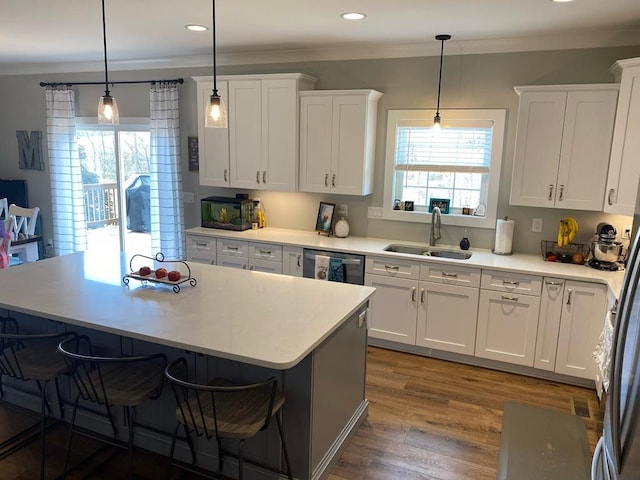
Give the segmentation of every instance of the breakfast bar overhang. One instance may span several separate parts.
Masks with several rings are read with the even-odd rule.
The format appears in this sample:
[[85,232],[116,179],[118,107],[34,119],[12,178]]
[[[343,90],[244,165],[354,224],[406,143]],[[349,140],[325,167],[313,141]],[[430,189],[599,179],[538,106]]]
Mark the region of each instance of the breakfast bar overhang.
[[[182,284],[178,294],[166,285],[131,279],[128,286],[123,285],[123,277],[132,272],[131,255],[111,256],[99,253],[82,252],[0,270],[0,308],[23,322],[61,322],[66,328],[87,330],[96,335],[110,335],[158,348],[174,357],[190,354],[216,373],[246,378],[276,376],[286,398],[283,414],[283,423],[289,447],[294,477],[298,479],[320,479],[325,477],[347,441],[366,415],[368,403],[365,397],[366,353],[366,314],[373,288],[199,264],[189,264],[191,274],[198,285]],[[166,399],[148,416],[164,432],[174,419],[174,410],[165,391]],[[169,442],[138,436],[141,446],[167,454]],[[261,444],[269,451],[267,461],[278,463],[280,453],[267,438]],[[277,478],[272,474],[256,469],[249,472],[248,478]],[[205,450],[204,456],[215,455]]]

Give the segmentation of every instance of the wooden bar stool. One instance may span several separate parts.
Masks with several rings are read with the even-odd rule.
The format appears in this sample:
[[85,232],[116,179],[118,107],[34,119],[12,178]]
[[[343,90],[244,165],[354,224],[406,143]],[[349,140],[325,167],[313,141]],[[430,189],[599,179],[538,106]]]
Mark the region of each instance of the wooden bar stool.
[[[79,337],[79,341],[62,341],[58,347],[68,365],[77,390],[71,421],[65,456],[62,479],[66,478],[73,435],[76,433],[128,451],[129,459],[129,478],[133,478],[133,447],[136,407],[149,400],[158,398],[162,391],[167,357],[163,354],[140,356],[103,357],[92,355],[90,340],[84,335]],[[95,413],[108,417],[113,433],[113,438],[107,437],[75,425],[77,411],[80,399],[99,405],[105,409]],[[126,422],[128,426],[128,438],[126,442],[118,440],[118,428],[114,416],[113,407],[123,407]],[[80,466],[76,465],[70,471]]]
[[[38,334],[19,334],[16,320],[12,318],[2,318],[0,322],[0,374],[17,380],[28,381],[34,381],[38,386],[40,397],[40,409],[39,422],[23,430],[0,444],[0,458],[4,457],[24,446],[39,436],[40,440],[40,478],[44,480],[45,452],[45,432],[47,428],[63,420],[63,403],[60,393],[58,378],[69,373],[69,368],[57,348],[59,343],[64,340],[74,341],[77,336],[74,332]],[[59,416],[55,421],[51,422],[52,409],[46,395],[47,386],[52,380],[55,385]],[[0,382],[0,398],[4,398],[4,392]]]
[[[203,436],[208,440],[215,437],[218,449],[219,473],[223,470],[224,455],[235,456],[238,460],[238,479],[243,480],[243,464],[245,460],[266,469],[279,473],[285,473],[289,479],[293,480],[281,421],[278,414],[284,403],[284,395],[277,391],[277,380],[273,377],[264,382],[252,384],[238,385],[224,379],[215,379],[209,384],[200,384],[189,381],[187,362],[185,358],[179,358],[166,367],[166,376],[171,384],[177,404],[176,413],[177,422],[170,450],[170,464],[208,478],[221,478],[217,476],[210,476],[204,470],[197,466],[196,454],[191,434],[195,433],[197,437]],[[273,416],[276,417],[286,468],[286,473],[274,467],[247,460],[243,456],[244,441],[253,437],[261,430],[266,430]],[[192,456],[191,465],[176,461],[174,455],[176,442],[181,426],[184,431]],[[234,454],[222,448],[222,439],[238,439],[238,453]],[[167,479],[170,473],[168,469]]]

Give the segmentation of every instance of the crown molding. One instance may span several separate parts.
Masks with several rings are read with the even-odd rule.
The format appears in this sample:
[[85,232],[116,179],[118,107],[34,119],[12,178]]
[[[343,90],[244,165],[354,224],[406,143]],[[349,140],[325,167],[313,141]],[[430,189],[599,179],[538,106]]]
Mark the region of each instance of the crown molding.
[[[295,63],[367,59],[400,58],[439,56],[440,46],[434,41],[408,44],[364,45],[278,51],[222,52],[217,54],[217,66],[254,65],[280,63]],[[518,52],[564,50],[594,48],[640,46],[640,29],[638,30],[609,30],[569,33],[560,35],[479,40],[450,40],[446,45],[445,56]],[[211,66],[211,55],[203,55],[121,61],[109,60],[109,71],[126,71],[174,68],[207,67]],[[0,75],[44,74],[82,72],[100,72],[104,67],[104,63],[100,60],[93,62],[74,62],[0,65]]]

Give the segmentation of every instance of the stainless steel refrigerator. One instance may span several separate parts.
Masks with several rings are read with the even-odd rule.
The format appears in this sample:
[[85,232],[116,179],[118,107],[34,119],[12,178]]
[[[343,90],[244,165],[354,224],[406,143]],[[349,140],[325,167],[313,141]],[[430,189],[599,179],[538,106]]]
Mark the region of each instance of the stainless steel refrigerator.
[[627,257],[627,264],[616,316],[610,369],[609,386],[606,399],[603,434],[599,441],[594,454],[592,465],[592,480],[640,480],[640,290],[639,286],[640,276],[640,192],[638,193],[634,219],[634,237],[630,251]]

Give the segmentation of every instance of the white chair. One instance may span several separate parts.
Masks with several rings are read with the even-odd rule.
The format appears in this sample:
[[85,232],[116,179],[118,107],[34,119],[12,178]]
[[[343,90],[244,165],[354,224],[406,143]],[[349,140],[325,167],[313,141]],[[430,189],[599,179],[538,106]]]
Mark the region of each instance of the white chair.
[[8,209],[8,221],[7,228],[12,237],[12,242],[8,252],[10,256],[17,254],[21,261],[26,262],[31,262],[39,259],[37,238],[31,241],[30,237],[35,234],[36,223],[39,212],[39,207],[30,208],[26,208],[11,204]]
[[8,203],[7,198],[0,198],[0,219],[4,219],[6,225],[8,218],[9,214],[8,213]]

